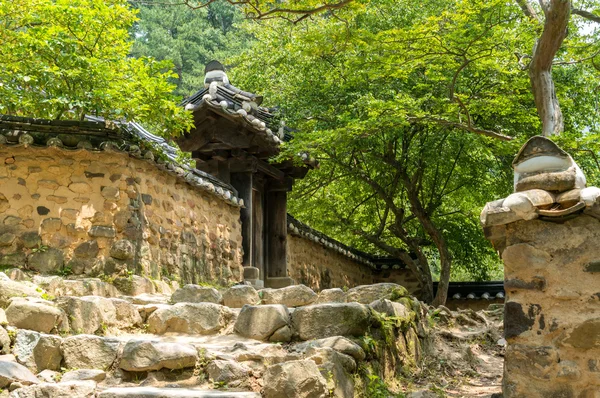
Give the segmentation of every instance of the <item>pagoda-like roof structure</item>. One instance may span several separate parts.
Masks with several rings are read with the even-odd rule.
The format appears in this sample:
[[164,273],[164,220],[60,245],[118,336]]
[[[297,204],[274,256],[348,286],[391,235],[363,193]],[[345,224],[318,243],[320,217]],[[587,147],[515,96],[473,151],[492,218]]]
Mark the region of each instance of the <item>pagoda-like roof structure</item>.
[[[215,60],[206,67],[205,87],[183,101],[182,105],[193,114],[195,128],[177,139],[178,144],[182,151],[190,152],[193,159],[197,161],[197,167],[222,178],[226,177],[222,171],[223,167],[233,173],[244,167],[249,167],[281,182],[291,183],[291,179],[304,177],[311,165],[297,166],[291,160],[272,165],[268,160],[279,153],[281,142],[292,139],[291,130],[280,123],[270,109],[262,106],[262,96],[242,90],[230,84],[223,66]],[[215,166],[215,160],[219,162],[219,166]]]

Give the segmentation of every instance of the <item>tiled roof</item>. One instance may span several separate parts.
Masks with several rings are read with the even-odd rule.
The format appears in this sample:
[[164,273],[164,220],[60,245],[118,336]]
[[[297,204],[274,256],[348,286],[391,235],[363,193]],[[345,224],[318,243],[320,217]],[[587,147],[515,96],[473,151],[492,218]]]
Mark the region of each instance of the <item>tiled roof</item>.
[[237,119],[244,123],[246,127],[254,131],[266,133],[274,143],[279,144],[281,140],[288,141],[292,138],[292,130],[278,123],[276,117],[272,114],[270,109],[260,106],[262,102],[262,97],[255,94],[243,91],[228,83],[219,85],[214,81],[209,87],[201,89],[191,96],[185,99],[181,104],[187,109],[193,111],[205,106],[217,112]]
[[[504,286],[504,281],[486,281],[484,282],[450,282],[448,292],[448,297],[457,300],[475,300],[482,299],[487,300],[500,299],[504,299],[505,295]],[[434,292],[437,291],[438,282],[434,282]]]
[[288,233],[310,240],[327,248],[335,251],[351,259],[369,266],[375,270],[390,269],[401,269],[405,268],[405,264],[401,260],[391,257],[385,257],[375,256],[348,246],[318,231],[299,221],[292,216],[288,214],[287,218],[288,226]]
[[[152,134],[136,123],[119,123],[108,121],[97,117],[89,116],[83,121],[37,119],[5,115],[0,115],[0,145],[15,146],[50,147],[59,147],[65,150],[86,150],[95,151],[108,150],[126,152],[131,156],[151,162],[158,168],[185,180],[190,185],[219,197],[234,206],[243,206],[243,200],[237,198],[237,191],[230,185],[209,174],[178,162],[176,148],[172,147],[162,138]],[[167,156],[165,160],[161,155]]]

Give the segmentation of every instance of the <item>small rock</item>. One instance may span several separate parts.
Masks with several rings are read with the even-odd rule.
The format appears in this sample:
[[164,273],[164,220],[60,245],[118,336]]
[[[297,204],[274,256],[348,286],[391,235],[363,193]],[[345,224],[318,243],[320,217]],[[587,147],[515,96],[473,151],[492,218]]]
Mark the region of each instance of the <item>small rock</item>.
[[326,380],[321,374],[315,363],[309,360],[300,360],[296,361],[291,361],[269,366],[264,373],[263,377],[264,381],[264,394],[265,398],[319,398],[327,396]]
[[88,235],[92,237],[113,238],[116,236],[116,232],[114,228],[110,226],[105,226],[95,225],[97,226],[92,226],[88,232]]
[[265,305],[255,306],[245,305],[241,310],[237,318],[234,329],[236,333],[242,336],[258,340],[267,340],[277,331],[281,328],[289,325],[289,313],[287,308],[282,305],[273,304],[271,305]]
[[133,258],[134,252],[134,246],[129,240],[125,239],[121,239],[114,242],[111,247],[110,252],[110,256],[116,259],[125,261]]
[[198,354],[196,348],[189,344],[164,342],[144,340],[129,340],[124,348],[123,355],[119,367],[127,371],[147,371],[158,370],[163,368],[172,369],[182,369],[188,367],[194,367],[198,358]]
[[19,389],[11,393],[10,398],[73,398],[94,397],[96,386],[96,382],[92,381],[69,381],[71,382],[49,383],[44,383]]
[[51,383],[56,382],[61,379],[62,376],[60,372],[47,369],[42,371],[37,374],[37,378],[43,382]]
[[285,305],[288,307],[295,307],[308,305],[314,302],[317,298],[317,294],[310,288],[304,285],[294,285],[276,289],[264,289],[260,291],[262,302],[266,304],[278,304]]
[[223,301],[221,294],[214,288],[190,284],[188,284],[174,292],[171,299],[175,303],[185,302],[190,303],[198,303],[205,302],[219,304]]
[[1,326],[0,327],[0,356],[5,354],[9,354],[10,352],[11,341],[10,336],[9,336],[7,331]]
[[95,369],[80,369],[76,370],[70,371],[64,374],[61,379],[61,382],[80,381],[84,381],[89,380],[97,382],[101,382],[106,378],[106,374],[103,370]]
[[252,305],[256,305],[260,300],[258,293],[253,286],[245,285],[236,285],[224,291],[223,296],[223,304],[228,307],[233,308],[242,308],[245,304]]
[[331,348],[338,352],[348,355],[359,361],[363,361],[366,356],[364,350],[357,344],[345,337],[341,336],[335,336],[327,338],[309,341],[295,345],[293,349],[304,353],[309,348],[313,347],[320,348]]
[[20,239],[24,247],[29,249],[39,247],[42,243],[40,235],[36,232],[24,232],[24,233],[20,235]]
[[288,342],[292,340],[293,334],[291,328],[287,325],[286,325],[276,331],[269,337],[269,341],[272,342]]
[[62,346],[65,368],[92,369],[106,369],[112,365],[116,358],[120,343],[118,340],[91,335],[78,335],[63,339]]
[[227,383],[236,380],[247,378],[249,374],[250,370],[248,367],[232,360],[213,360],[207,367],[207,371],[210,379],[215,382],[223,382]]
[[406,308],[403,304],[395,302],[385,299],[381,299],[370,303],[370,307],[374,310],[385,314],[389,316],[396,317],[404,319],[408,319],[411,314],[410,310]]
[[97,240],[90,240],[92,241],[87,241],[80,244],[75,248],[73,253],[75,257],[87,259],[94,258],[99,254],[99,248]]
[[59,249],[53,248],[49,248],[44,251],[38,251],[30,255],[28,259],[28,263],[29,267],[38,272],[43,273],[47,273],[56,271],[63,267],[64,263],[64,259],[63,252]]
[[346,294],[346,302],[357,302],[363,304],[369,304],[376,300],[383,299],[394,300],[398,298],[405,297],[409,295],[408,291],[403,286],[392,283],[377,283],[379,284],[365,285],[358,286],[349,290]]

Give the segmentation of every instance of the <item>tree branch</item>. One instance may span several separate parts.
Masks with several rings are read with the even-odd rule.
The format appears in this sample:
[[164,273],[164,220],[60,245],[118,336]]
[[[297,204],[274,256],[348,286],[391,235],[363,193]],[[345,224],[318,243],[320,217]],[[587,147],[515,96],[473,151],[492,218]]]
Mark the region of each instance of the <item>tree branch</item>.
[[572,14],[575,14],[592,21],[598,23],[600,23],[600,16],[597,15],[585,10],[572,8],[571,11]]
[[408,121],[420,121],[431,122],[460,129],[468,131],[473,133],[490,137],[506,141],[509,141],[513,139],[513,137],[500,133],[490,130],[482,129],[460,123],[451,121],[445,119],[433,117],[408,117]]
[[528,0],[516,0],[518,4],[521,8],[524,14],[528,17],[533,20],[538,20],[536,21],[541,22],[541,20],[539,16],[533,7],[529,4]]

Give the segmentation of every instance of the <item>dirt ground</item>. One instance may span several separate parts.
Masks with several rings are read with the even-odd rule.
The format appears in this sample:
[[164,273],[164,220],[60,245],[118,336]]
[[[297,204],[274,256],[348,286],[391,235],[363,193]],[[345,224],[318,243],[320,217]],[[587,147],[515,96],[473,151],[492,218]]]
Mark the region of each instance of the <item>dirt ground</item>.
[[434,311],[432,315],[434,332],[432,338],[425,351],[426,362],[421,373],[414,381],[414,391],[422,391],[422,398],[437,397],[466,398],[476,397],[497,398],[501,392],[504,352],[502,306],[496,305],[487,310],[479,311],[451,311],[442,307]]

